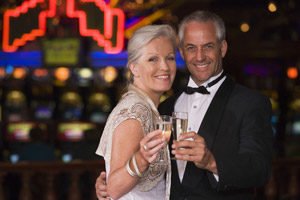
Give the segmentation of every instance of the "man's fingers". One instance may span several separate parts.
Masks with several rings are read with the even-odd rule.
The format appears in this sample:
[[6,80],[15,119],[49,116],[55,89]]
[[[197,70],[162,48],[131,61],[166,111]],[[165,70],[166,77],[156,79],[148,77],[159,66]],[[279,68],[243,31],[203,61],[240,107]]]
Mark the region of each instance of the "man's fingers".
[[106,171],[105,173],[104,171],[100,173],[100,178],[103,183],[106,184]]
[[97,177],[95,185],[96,193],[98,200],[103,200],[107,199],[108,194],[107,196],[106,180],[106,172],[104,171],[102,171],[98,177]]

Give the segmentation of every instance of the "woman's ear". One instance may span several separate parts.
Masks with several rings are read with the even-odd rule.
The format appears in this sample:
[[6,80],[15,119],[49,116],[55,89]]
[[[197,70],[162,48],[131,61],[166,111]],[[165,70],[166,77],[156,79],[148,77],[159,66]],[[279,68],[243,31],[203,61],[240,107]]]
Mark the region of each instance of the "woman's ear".
[[136,64],[132,63],[129,65],[129,68],[134,77],[138,77],[139,75],[138,66]]

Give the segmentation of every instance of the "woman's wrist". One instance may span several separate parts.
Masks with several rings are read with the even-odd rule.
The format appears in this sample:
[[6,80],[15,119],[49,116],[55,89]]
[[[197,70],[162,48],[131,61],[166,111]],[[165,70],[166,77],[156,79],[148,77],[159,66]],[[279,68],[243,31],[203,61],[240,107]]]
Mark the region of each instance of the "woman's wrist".
[[137,151],[135,154],[135,158],[137,166],[141,173],[142,173],[147,170],[149,166],[149,162],[144,158],[140,152],[141,151]]

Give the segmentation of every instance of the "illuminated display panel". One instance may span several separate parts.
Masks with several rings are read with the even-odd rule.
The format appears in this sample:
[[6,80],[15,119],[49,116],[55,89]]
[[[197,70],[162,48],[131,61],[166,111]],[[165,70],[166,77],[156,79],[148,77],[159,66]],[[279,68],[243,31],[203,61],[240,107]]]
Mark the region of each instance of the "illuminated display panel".
[[95,128],[96,126],[95,124],[87,122],[62,122],[64,123],[59,123],[57,129],[58,135],[58,139],[61,141],[65,141],[74,142],[82,140],[84,136],[84,132],[87,130]]
[[13,123],[8,123],[6,129],[6,139],[9,141],[29,142],[30,140],[30,138],[29,133],[31,129],[35,124],[34,122],[11,122]]

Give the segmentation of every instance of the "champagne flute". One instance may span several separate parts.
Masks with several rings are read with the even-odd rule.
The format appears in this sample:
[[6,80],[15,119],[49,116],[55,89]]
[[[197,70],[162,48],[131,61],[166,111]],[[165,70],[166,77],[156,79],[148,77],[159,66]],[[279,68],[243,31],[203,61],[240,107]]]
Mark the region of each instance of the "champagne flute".
[[[173,130],[172,132],[173,140],[175,140],[177,141],[180,134],[187,132],[188,120],[188,113],[186,112],[174,112],[172,113],[173,125]],[[173,155],[171,159],[175,159],[175,157]]]
[[[162,131],[162,137],[164,137],[167,141],[167,143],[170,139],[171,134],[172,130],[172,117],[167,115],[160,115],[158,120],[156,124],[156,129],[158,129]],[[164,154],[160,155],[160,162],[163,163],[167,164],[167,161],[165,160],[166,156],[167,152],[168,154],[166,147],[165,147],[162,149],[163,153]]]

